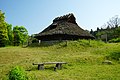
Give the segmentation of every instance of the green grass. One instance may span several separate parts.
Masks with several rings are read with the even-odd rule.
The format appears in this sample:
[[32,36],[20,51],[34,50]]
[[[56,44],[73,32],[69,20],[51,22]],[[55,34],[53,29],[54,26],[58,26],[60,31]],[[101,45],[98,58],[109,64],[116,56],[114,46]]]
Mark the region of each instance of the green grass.
[[[86,40],[79,40],[77,41],[68,41],[66,47],[64,42],[62,43],[47,47],[29,47],[25,48],[17,47],[10,47],[0,48],[0,78],[1,80],[5,80],[8,79],[8,74],[11,69],[16,66],[20,66],[24,68],[26,71],[27,75],[29,78],[29,80],[120,80],[120,66],[119,61],[113,60],[115,59],[109,59],[113,61],[113,65],[106,65],[101,63],[106,59],[106,56],[109,56],[111,52],[117,51],[120,50],[120,43],[104,43],[100,41],[95,41],[91,40],[90,42]],[[68,63],[69,64],[64,64],[62,70],[53,71],[53,66],[56,66],[54,65],[45,65],[45,70],[37,70],[37,66],[31,64],[34,62],[34,63],[45,62],[51,62],[51,61],[55,62],[56,61],[63,61]]]

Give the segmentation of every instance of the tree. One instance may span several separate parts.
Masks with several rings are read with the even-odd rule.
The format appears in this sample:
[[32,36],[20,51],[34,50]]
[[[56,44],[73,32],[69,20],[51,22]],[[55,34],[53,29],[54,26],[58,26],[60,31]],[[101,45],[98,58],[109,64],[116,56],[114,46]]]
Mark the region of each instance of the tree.
[[14,40],[14,44],[15,46],[19,46],[19,45],[24,43],[28,41],[28,32],[26,28],[22,26],[18,27],[20,26],[16,26],[13,28]]
[[97,32],[100,31],[99,27],[97,27]]
[[120,17],[119,19],[117,14],[116,16],[112,17],[107,23],[109,27],[114,28],[119,26],[120,24]]
[[110,29],[109,24],[106,29],[109,31]]
[[5,17],[3,12],[0,10],[0,47],[3,47],[7,45],[8,44],[6,44],[8,40],[7,29],[7,25],[5,21]]
[[8,45],[12,45],[13,43],[13,34],[12,25],[11,24],[7,24],[7,30],[8,34],[7,32],[8,38]]
[[90,34],[94,35],[94,32],[91,28]]
[[[97,39],[100,39],[105,41],[106,38],[106,42],[108,40],[109,41],[109,40],[116,40],[119,41],[119,40],[116,39],[119,39],[120,38],[120,18],[117,16],[112,17],[110,20],[107,22],[107,24],[105,24],[101,27],[101,29],[98,28],[98,26],[96,31],[93,31],[94,35]],[[91,32],[92,32],[92,31]]]
[[19,29],[20,33],[21,43],[23,44],[28,41],[28,32],[26,28],[22,26],[20,26]]
[[20,33],[18,29],[20,27],[16,26],[13,28],[14,41],[12,42],[14,42],[14,46],[19,46],[20,42]]

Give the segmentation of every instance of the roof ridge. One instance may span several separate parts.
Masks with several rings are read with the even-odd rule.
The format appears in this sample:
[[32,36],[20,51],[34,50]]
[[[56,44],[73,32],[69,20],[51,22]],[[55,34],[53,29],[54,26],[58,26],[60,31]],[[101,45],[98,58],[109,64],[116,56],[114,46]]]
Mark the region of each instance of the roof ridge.
[[53,20],[53,24],[54,22],[65,21],[70,22],[76,24],[78,24],[76,22],[76,18],[75,18],[73,13],[70,13],[59,17],[57,17]]

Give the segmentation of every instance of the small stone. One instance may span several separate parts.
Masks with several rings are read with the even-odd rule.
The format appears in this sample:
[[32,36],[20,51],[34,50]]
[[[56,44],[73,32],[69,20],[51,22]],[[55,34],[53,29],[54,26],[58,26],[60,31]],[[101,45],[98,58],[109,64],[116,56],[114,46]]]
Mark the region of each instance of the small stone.
[[109,65],[113,64],[112,61],[108,60],[106,60],[101,63],[105,64],[109,64]]

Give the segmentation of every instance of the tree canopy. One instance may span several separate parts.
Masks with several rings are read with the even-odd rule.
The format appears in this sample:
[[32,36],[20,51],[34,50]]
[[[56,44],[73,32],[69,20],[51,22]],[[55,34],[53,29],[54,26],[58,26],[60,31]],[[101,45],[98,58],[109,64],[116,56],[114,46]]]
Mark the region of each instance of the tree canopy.
[[14,45],[18,45],[17,46],[26,42],[27,42],[28,38],[28,32],[26,28],[22,26],[16,26],[13,28],[14,40]]
[[120,18],[117,16],[115,16],[111,18],[107,23],[107,24],[104,25],[104,28],[99,29],[98,26],[96,31],[94,31],[91,30],[90,33],[96,37],[96,39],[100,39],[105,41],[114,42],[120,42]]
[[5,21],[5,17],[4,13],[0,10],[0,47],[2,47],[6,46],[7,41],[8,41],[7,28],[7,23]]
[[28,33],[27,29],[23,26],[17,26],[13,27],[12,24],[7,24],[9,23],[5,22],[5,14],[4,16],[5,12],[4,14],[0,9],[0,47],[3,47],[7,45],[12,45],[19,46],[20,44],[24,45],[23,44],[28,41]]

